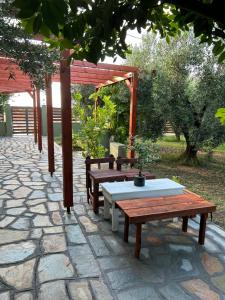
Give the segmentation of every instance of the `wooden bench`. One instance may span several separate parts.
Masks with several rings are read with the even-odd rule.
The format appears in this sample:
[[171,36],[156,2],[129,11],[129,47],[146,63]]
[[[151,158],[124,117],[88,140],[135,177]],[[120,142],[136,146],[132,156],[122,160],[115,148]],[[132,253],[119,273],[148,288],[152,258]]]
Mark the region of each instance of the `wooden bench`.
[[213,204],[205,200],[201,197],[191,192],[186,190],[184,194],[173,196],[169,196],[153,198],[136,199],[120,201],[116,201],[116,205],[123,211],[125,215],[124,236],[124,241],[128,242],[129,228],[129,224],[136,224],[136,234],[135,257],[139,259],[141,247],[141,238],[142,224],[149,221],[158,220],[177,217],[182,217],[183,221],[182,228],[183,232],[187,232],[188,222],[189,217],[197,214],[201,214],[200,225],[198,243],[202,245],[204,244],[206,226],[206,222],[208,214],[216,210],[216,206]]

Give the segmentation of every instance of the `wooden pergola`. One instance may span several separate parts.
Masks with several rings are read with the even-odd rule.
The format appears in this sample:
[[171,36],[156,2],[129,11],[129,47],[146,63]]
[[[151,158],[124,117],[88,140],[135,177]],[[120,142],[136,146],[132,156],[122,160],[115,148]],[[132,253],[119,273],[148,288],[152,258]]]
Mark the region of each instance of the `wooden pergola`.
[[[53,111],[52,106],[52,90],[51,86],[52,82],[61,82],[61,100],[62,122],[62,149],[63,185],[64,207],[66,207],[68,214],[73,204],[73,170],[72,147],[72,122],[71,117],[72,113],[71,106],[71,84],[92,84],[98,89],[102,87],[125,81],[130,91],[130,109],[129,132],[130,142],[135,134],[136,126],[137,93],[138,77],[138,69],[135,67],[101,63],[95,64],[84,61],[73,61],[69,66],[68,61],[69,52],[65,51],[62,55],[59,65],[59,73],[52,76],[47,74],[45,79],[46,85],[47,124],[48,144],[48,157],[49,171],[52,175],[55,170],[54,155]],[[32,82],[28,75],[24,74],[13,60],[6,58],[0,58],[0,93],[13,93],[28,92],[33,99],[34,127],[34,137],[35,143],[38,143],[38,148],[41,153],[42,150],[42,126],[40,100],[40,91]],[[131,158],[134,154],[130,152],[129,154]]]

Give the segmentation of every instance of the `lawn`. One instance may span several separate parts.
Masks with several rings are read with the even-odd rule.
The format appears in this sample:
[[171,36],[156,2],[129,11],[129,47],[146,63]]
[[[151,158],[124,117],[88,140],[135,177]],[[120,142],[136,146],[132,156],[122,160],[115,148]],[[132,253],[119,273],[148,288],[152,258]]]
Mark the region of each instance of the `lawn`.
[[158,142],[161,147],[161,159],[159,163],[150,169],[158,177],[166,177],[171,178],[174,176],[178,176],[181,183],[185,185],[190,190],[202,196],[206,199],[213,202],[217,205],[217,211],[213,215],[213,221],[217,224],[225,228],[225,145],[220,146],[213,152],[213,156],[211,160],[207,159],[207,155],[204,153],[199,153],[200,166],[196,167],[181,165],[178,161],[179,156],[185,148],[185,141],[177,142],[175,141],[174,137],[165,137]]

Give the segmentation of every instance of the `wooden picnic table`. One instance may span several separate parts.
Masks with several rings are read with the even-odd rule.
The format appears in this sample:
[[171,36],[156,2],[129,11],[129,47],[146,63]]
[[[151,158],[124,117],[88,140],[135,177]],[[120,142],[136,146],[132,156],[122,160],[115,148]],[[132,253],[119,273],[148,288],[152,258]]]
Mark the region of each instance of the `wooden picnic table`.
[[206,226],[206,222],[208,214],[216,210],[216,206],[210,202],[207,201],[198,195],[187,190],[185,190],[184,194],[173,196],[168,196],[152,198],[132,199],[133,200],[116,201],[116,205],[123,211],[125,215],[124,236],[124,241],[128,242],[129,228],[129,224],[136,224],[136,236],[135,253],[135,257],[139,258],[140,254],[141,246],[141,238],[142,224],[143,224],[149,221],[158,220],[177,217],[182,217],[183,221],[182,228],[183,232],[187,232],[188,222],[188,218],[193,215],[200,214],[200,225],[198,243],[202,245],[204,244]]
[[[133,169],[121,170],[121,171],[113,169],[101,170],[91,170],[87,172],[88,179],[87,190],[87,198],[89,203],[89,199],[91,200],[93,207],[94,212],[98,214],[98,210],[99,206],[103,206],[104,205],[104,201],[99,201],[99,196],[103,196],[101,191],[99,191],[99,184],[105,182],[124,181],[129,180],[133,180],[136,175],[137,175],[139,170],[131,168]],[[154,179],[155,177],[156,176],[149,172],[143,172],[143,173],[146,177],[146,179]]]

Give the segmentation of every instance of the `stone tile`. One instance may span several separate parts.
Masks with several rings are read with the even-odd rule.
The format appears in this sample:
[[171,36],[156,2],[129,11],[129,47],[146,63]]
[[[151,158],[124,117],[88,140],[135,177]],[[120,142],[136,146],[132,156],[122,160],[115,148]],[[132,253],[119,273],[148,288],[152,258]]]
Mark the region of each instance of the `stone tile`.
[[33,220],[34,226],[39,227],[40,227],[47,226],[45,227],[53,226],[53,225],[50,221],[49,217],[47,216],[37,215]]
[[26,293],[20,293],[15,295],[15,300],[33,300],[33,296],[32,293],[28,292],[24,292]]
[[100,265],[101,269],[105,270],[106,271],[112,269],[120,269],[129,267],[131,265],[131,261],[126,257],[110,256],[109,257],[99,258],[98,261]]
[[[87,281],[81,281],[77,282],[73,281],[71,282],[70,282],[68,286],[69,286],[69,290],[72,300],[91,300],[93,299],[89,288],[88,283]],[[104,299],[103,297],[102,299]]]
[[101,235],[92,235],[88,237],[89,241],[91,245],[94,250],[96,256],[105,256],[110,254],[110,253],[103,240],[100,236]]
[[0,264],[13,263],[21,261],[27,258],[33,254],[36,248],[36,245],[31,241],[27,241],[18,243],[14,244],[10,244],[6,245],[0,247]]
[[76,224],[78,223],[76,217],[72,211],[71,214],[68,214],[68,213],[64,211],[63,216],[64,225],[65,224],[69,224],[67,225],[72,224]]
[[59,206],[58,203],[52,202],[48,202],[48,205],[47,203],[49,211],[55,211],[59,210]]
[[20,198],[26,198],[32,191],[30,188],[26,187],[21,187],[17,189],[18,190],[13,191],[13,197],[17,199]]
[[43,228],[44,233],[47,234],[62,233],[63,233],[63,229],[62,226],[54,226],[52,227],[47,227]]
[[28,209],[33,213],[42,214],[46,214],[47,212],[47,211],[44,205],[42,204],[38,204],[40,205],[33,206]]
[[7,209],[7,214],[12,215],[20,215],[26,211],[27,209],[24,207],[19,207],[17,208],[13,208]]
[[86,239],[83,234],[81,230],[79,225],[67,225],[69,226],[65,226],[65,231],[66,231],[69,242],[76,244],[82,244],[87,242]]
[[5,217],[1,220],[0,221],[0,228],[4,228],[5,227],[11,223],[15,220],[15,217],[7,216]]
[[110,236],[104,236],[104,240],[105,239],[107,243],[116,255],[117,254],[124,254],[125,250],[125,248],[120,244],[124,242],[119,243],[115,238],[116,237]]
[[10,300],[10,292],[3,292],[5,293],[0,293],[0,300]]
[[28,237],[29,231],[19,231],[7,229],[0,229],[0,245],[3,244],[10,243],[26,239]]
[[53,281],[55,282],[51,282],[43,284],[42,284],[39,291],[38,300],[67,300],[68,298],[66,290],[64,281]]
[[184,290],[177,285],[179,284],[170,283],[169,284],[159,289],[159,292],[165,299],[170,300],[177,300],[175,299],[184,300],[192,300],[193,298],[186,294]]
[[69,259],[66,255],[62,254],[51,254],[40,258],[40,260],[38,268],[38,273],[39,281],[42,283],[46,281],[58,279],[70,278],[74,275],[74,271]]
[[201,261],[204,268],[208,273],[210,275],[214,275],[216,273],[220,273],[224,271],[224,268],[222,264],[217,257],[210,255],[206,252],[205,252],[201,254]]
[[73,263],[74,263],[79,277],[95,277],[100,275],[100,271],[97,263],[91,251],[90,247],[86,244],[82,245],[72,246],[68,247],[68,249]]
[[25,217],[24,218],[22,217],[18,219],[17,220],[17,221],[12,224],[11,225],[10,227],[15,229],[19,229],[26,230],[30,228],[30,219]]
[[45,198],[46,196],[46,195],[43,191],[39,191],[35,190],[37,191],[33,191],[29,198],[30,199],[34,199]]
[[63,224],[61,216],[59,212],[60,211],[54,211],[51,216],[52,216],[53,223],[56,225],[62,225]]
[[40,228],[34,228],[33,230],[32,228],[31,234],[31,238],[35,239],[39,239],[42,235],[42,229]]
[[225,293],[225,275],[220,275],[222,276],[217,276],[212,278],[212,281],[215,286],[224,293]]
[[[139,287],[126,290],[118,294],[118,300],[134,300],[138,299],[139,300],[143,300],[148,299],[160,300],[162,299],[156,292],[152,287],[145,286],[143,287]],[[180,300],[181,300],[181,298],[176,298]],[[183,297],[182,299],[183,300]]]
[[188,292],[198,297],[202,300],[220,300],[220,296],[214,291],[210,289],[209,285],[200,279],[191,279],[193,280],[183,281],[181,284]]
[[74,208],[74,212],[78,215],[85,215],[86,213],[86,211],[84,205],[80,204],[75,204],[73,210]]
[[32,288],[33,274],[33,270],[35,263],[35,259],[33,259],[20,264],[4,268],[0,268],[0,276],[5,283],[19,290]]
[[38,199],[30,200],[26,201],[26,203],[28,206],[32,206],[37,205],[43,203],[45,203],[47,200],[43,198],[44,199]]
[[62,201],[63,200],[63,196],[62,193],[51,193],[53,194],[48,194],[48,197],[50,201]]
[[178,251],[188,252],[186,253],[191,253],[193,252],[193,248],[191,246],[181,245],[176,245],[170,244],[169,246],[171,250],[179,252]]
[[4,185],[16,185],[20,184],[18,180],[6,180],[2,183],[4,183]]
[[185,271],[188,272],[192,271],[193,269],[193,267],[190,261],[191,260],[186,259],[182,259],[182,263],[180,268]]
[[98,231],[98,229],[97,225],[92,222],[89,218],[85,216],[81,216],[80,218],[79,216],[79,220],[84,227],[86,232],[88,232],[89,233]]
[[65,239],[64,234],[54,234],[52,235],[45,235],[43,238],[42,242],[42,246],[44,250],[45,253],[58,252],[62,252],[66,250],[66,243]]
[[[95,280],[91,280],[90,283],[96,300],[102,300],[100,299],[109,300],[113,300],[113,298],[109,291],[108,287],[105,285],[103,281]],[[126,299],[125,297],[124,299]]]
[[159,237],[155,236],[148,236],[147,239],[147,241],[151,243],[152,245],[159,246],[162,244],[162,241]]
[[16,200],[7,200],[6,203],[6,208],[20,207],[23,206],[25,199],[18,199]]

